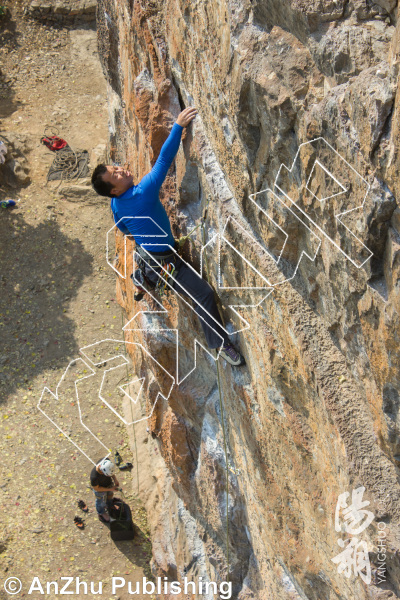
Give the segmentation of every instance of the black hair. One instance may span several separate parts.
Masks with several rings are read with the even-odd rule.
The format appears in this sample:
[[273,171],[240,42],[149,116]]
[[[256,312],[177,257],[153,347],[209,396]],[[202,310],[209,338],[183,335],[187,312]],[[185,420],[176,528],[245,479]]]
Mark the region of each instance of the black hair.
[[91,182],[94,189],[99,195],[112,198],[111,190],[114,188],[110,182],[105,182],[102,177],[107,171],[107,166],[103,163],[97,166],[92,173]]

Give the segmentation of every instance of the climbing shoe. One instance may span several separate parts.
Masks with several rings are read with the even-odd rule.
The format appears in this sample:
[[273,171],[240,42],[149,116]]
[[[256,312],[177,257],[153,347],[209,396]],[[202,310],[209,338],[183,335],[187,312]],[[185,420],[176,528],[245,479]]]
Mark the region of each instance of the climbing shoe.
[[144,276],[140,268],[136,269],[134,274],[131,275],[132,280],[135,287],[134,299],[137,303],[143,299],[145,293],[146,293]]
[[224,345],[221,350],[219,355],[223,358],[230,364],[234,366],[241,366],[245,364],[245,360],[243,356],[238,352],[236,350],[231,344]]
[[130,462],[125,462],[127,463],[123,463],[119,466],[119,470],[122,471],[128,471],[132,469],[133,468],[133,464]]
[[78,506],[83,512],[87,513],[89,509],[83,500],[79,500],[77,504],[78,504]]
[[119,451],[115,451],[114,456],[115,463],[118,468],[122,471],[129,470],[133,468],[133,464],[129,462],[124,462],[121,456],[118,452]]
[[83,519],[81,517],[75,516],[74,521],[75,524],[79,529],[83,530],[85,526],[84,523]]

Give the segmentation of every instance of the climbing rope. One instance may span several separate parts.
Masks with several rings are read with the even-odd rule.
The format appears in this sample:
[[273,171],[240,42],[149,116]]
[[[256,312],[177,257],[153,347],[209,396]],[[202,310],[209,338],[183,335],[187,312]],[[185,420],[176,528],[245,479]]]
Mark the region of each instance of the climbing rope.
[[85,150],[80,150],[74,151],[71,147],[67,146],[64,149],[58,150],[48,172],[46,184],[51,180],[61,179],[57,187],[59,187],[63,181],[70,181],[87,176],[89,169],[89,153]]
[[[226,435],[224,420],[224,413],[221,388],[220,379],[219,362],[217,359],[217,381],[219,396],[219,401],[221,417],[221,423],[222,427],[224,448],[226,468],[226,545],[227,567],[227,580],[229,583],[229,472],[228,459]],[[206,242],[205,227],[205,223],[207,215],[208,201],[201,221],[203,247],[205,247]],[[204,254],[206,268],[207,280],[209,283],[209,272],[207,254]]]
[[[132,402],[130,401],[131,422],[132,422],[134,440],[135,452],[136,461],[137,479],[137,490],[139,496],[139,477],[138,460],[137,445],[135,429],[135,424],[133,423],[133,419]],[[127,354],[125,334],[123,313],[121,307],[121,318],[122,328],[124,340],[124,348],[125,358],[127,358]],[[129,378],[128,359],[126,365],[127,378]]]
[[[46,185],[52,180],[60,180],[57,189],[63,181],[70,181],[87,176],[89,172],[89,153],[85,150],[80,150],[74,151],[64,139],[58,137],[59,133],[58,128],[55,127],[45,126],[43,135],[41,139],[42,143],[55,152],[55,156],[47,174]],[[55,142],[59,142],[59,146],[55,146]]]
[[[227,580],[229,583],[229,474],[228,455],[226,433],[224,419],[224,413],[220,377],[219,363],[217,359],[217,381],[219,396],[219,401],[225,458],[226,468],[226,546],[227,568]],[[192,237],[193,233],[200,227],[202,232],[203,248],[206,244],[205,225],[207,215],[209,200],[208,200],[203,213],[200,223],[195,226],[187,235],[178,239],[178,248],[181,249],[188,238],[193,242]],[[175,269],[173,263],[169,263],[165,273],[160,276],[160,284],[157,284],[157,289],[161,296],[165,291],[167,284],[167,280],[172,276]],[[205,253],[205,260],[207,280],[209,282],[209,272],[207,255]],[[138,470],[137,451],[135,432],[134,428],[134,434],[136,457],[136,464]],[[139,475],[137,470],[138,488],[139,492]],[[125,355],[126,357],[126,345],[124,343]],[[123,322],[123,315],[121,310],[122,324]],[[125,343],[125,332],[124,330],[124,340]],[[128,365],[127,367],[127,376],[128,374]],[[131,408],[131,416],[132,414],[132,406]]]
[[227,555],[227,580],[229,583],[229,511],[229,473],[228,458],[226,437],[224,419],[224,414],[220,381],[219,362],[217,359],[217,377],[219,396],[219,400],[221,416],[221,422],[223,434],[224,448],[225,457],[226,465],[226,531],[227,543],[226,541],[227,549],[226,551]]

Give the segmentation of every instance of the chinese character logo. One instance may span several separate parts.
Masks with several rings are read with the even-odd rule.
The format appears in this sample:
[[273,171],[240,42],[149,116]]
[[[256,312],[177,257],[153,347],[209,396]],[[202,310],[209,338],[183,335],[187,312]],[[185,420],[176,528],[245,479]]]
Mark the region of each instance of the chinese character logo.
[[[365,490],[362,486],[352,491],[351,504],[348,504],[350,493],[346,492],[340,494],[336,507],[335,516],[335,530],[338,532],[345,532],[352,536],[357,536],[371,524],[374,518],[374,514],[364,508],[370,504],[370,502],[362,499]],[[338,565],[338,574],[344,573],[349,578],[353,572],[355,576],[359,575],[367,585],[371,582],[371,569],[366,542],[358,539],[357,537],[351,537],[346,540],[338,539],[338,545],[345,549],[331,560]]]

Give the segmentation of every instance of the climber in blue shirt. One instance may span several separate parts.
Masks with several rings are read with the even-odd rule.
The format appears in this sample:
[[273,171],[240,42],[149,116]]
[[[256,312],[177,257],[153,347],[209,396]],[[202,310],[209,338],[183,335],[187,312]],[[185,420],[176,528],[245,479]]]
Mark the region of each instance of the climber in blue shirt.
[[[137,245],[144,247],[147,251],[166,252],[170,250],[170,246],[174,247],[174,239],[166,211],[159,198],[159,192],[162,184],[178,150],[180,144],[183,127],[177,123],[175,123],[169,136],[163,146],[159,156],[151,172],[144,176],[140,182],[135,186],[129,181],[131,187],[120,195],[112,198],[111,206],[116,224],[125,234],[127,229],[129,234],[133,235]],[[112,167],[117,178],[117,188],[119,183],[118,176],[118,167]],[[127,176],[131,181],[132,177],[128,170]],[[121,221],[124,217],[129,217],[136,215],[131,219],[127,218]]]
[[177,152],[180,144],[183,128],[187,127],[197,114],[197,110],[190,106],[180,113],[151,171],[147,174],[134,186],[131,172],[121,167],[101,164],[97,166],[92,175],[92,185],[98,194],[111,198],[111,207],[116,225],[126,235],[132,235],[135,240],[138,253],[143,256],[141,248],[145,251],[145,256],[154,257],[155,262],[149,265],[145,263],[144,270],[145,279],[156,285],[162,270],[157,261],[168,260],[176,269],[172,275],[173,288],[194,301],[196,312],[199,316],[208,345],[212,349],[220,348],[220,355],[232,365],[239,366],[244,364],[244,359],[230,343],[228,335],[224,330],[212,287],[200,275],[177,256],[172,250],[175,243],[167,213],[159,198],[159,191]]

